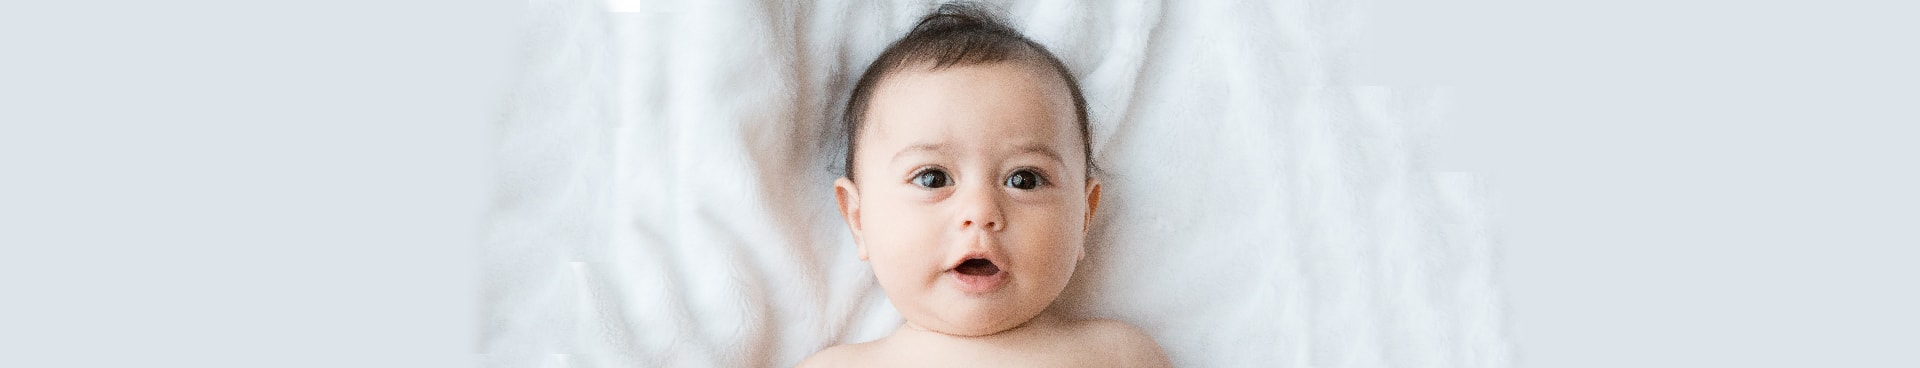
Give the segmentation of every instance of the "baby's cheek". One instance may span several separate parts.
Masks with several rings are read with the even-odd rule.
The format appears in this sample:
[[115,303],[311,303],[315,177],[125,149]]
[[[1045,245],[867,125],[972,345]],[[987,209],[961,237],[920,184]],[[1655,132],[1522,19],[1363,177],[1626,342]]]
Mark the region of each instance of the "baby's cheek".
[[915,275],[926,273],[928,266],[937,262],[937,252],[931,252],[934,239],[928,239],[929,229],[917,222],[914,215],[882,212],[868,226],[868,250],[877,276],[890,276],[898,278],[911,278]]
[[925,272],[915,260],[907,259],[908,253],[893,250],[882,256],[873,257],[871,263],[875,277],[889,296],[896,298],[906,298],[910,296],[920,294],[919,290],[926,282]]
[[1077,257],[1077,252],[1082,239],[1073,235],[1077,234],[1067,229],[1067,223],[1053,219],[1049,219],[1045,226],[1037,226],[1024,236],[1021,243],[1032,245],[1027,251],[1033,257],[1032,262],[1044,264],[1052,268],[1064,266],[1070,266]]
[[1062,259],[1059,260],[1066,267],[1073,267],[1084,256],[1086,237],[1081,226],[1082,220],[1070,219],[1062,222],[1062,226],[1058,227],[1054,235],[1060,250]]

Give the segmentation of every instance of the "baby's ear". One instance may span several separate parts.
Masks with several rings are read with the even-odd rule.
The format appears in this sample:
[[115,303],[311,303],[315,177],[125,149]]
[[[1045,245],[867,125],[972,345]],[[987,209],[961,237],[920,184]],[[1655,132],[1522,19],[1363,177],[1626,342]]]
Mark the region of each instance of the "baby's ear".
[[857,189],[852,181],[845,177],[835,180],[835,194],[840,213],[849,228],[856,245],[858,257],[862,260],[868,260],[867,250],[864,245],[860,220],[860,203]]
[[1086,199],[1087,209],[1085,215],[1085,220],[1083,223],[1083,233],[1090,232],[1092,221],[1095,215],[1098,204],[1100,198],[1101,184],[1098,179],[1088,178],[1086,186]]
[[[1088,178],[1086,185],[1086,200],[1087,207],[1083,224],[1083,236],[1090,234],[1091,225],[1097,209],[1101,187],[1101,183],[1096,179]],[[1086,254],[1084,237],[1080,247],[1078,256],[1075,260],[1084,260]]]

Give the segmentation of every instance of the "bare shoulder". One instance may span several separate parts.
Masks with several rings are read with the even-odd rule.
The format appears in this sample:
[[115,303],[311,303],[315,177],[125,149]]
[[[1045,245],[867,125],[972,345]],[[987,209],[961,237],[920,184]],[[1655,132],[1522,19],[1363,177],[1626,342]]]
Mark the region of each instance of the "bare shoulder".
[[797,367],[807,368],[818,367],[837,367],[856,366],[860,356],[865,347],[855,344],[833,346],[816,353],[799,363]]
[[1084,341],[1096,342],[1104,356],[1112,358],[1115,366],[1146,367],[1168,367],[1172,365],[1158,344],[1147,334],[1135,326],[1124,322],[1113,320],[1098,319],[1077,322],[1073,332]]

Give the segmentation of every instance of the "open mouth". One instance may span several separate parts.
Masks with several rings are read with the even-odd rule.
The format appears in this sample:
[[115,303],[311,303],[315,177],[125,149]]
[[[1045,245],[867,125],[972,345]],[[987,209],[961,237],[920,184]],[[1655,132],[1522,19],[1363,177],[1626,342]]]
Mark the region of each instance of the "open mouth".
[[970,295],[981,296],[990,294],[999,289],[1007,283],[1012,274],[1001,269],[1001,265],[997,264],[983,255],[970,255],[965,260],[958,263],[949,271],[952,275],[952,279],[959,290]]
[[966,260],[954,268],[955,271],[963,275],[980,276],[989,276],[997,274],[1001,270],[992,261],[985,259],[976,258]]

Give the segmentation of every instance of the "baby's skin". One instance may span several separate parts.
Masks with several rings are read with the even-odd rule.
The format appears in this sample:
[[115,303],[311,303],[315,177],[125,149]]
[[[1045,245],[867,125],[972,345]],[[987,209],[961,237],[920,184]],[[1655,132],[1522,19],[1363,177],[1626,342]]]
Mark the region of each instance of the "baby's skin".
[[919,366],[1010,367],[1033,366],[1146,367],[1169,366],[1168,360],[1150,337],[1131,325],[1113,320],[1072,320],[1049,311],[1085,255],[1085,240],[1099,199],[1100,183],[1090,177],[1074,104],[1068,88],[1051,69],[1032,61],[1012,60],[935,68],[930,64],[905,67],[877,83],[854,154],[850,177],[837,180],[834,187],[840,210],[854,237],[860,257],[868,262],[890,301],[907,321],[890,335],[875,341],[829,348],[807,359],[800,366]]
[[1068,321],[1047,312],[1021,326],[991,335],[975,337],[956,336],[903,325],[886,338],[866,343],[837,346],[821,352],[802,363],[801,367],[1032,367],[1164,367],[1169,365],[1154,342],[1139,330],[1125,323],[1109,320]]

